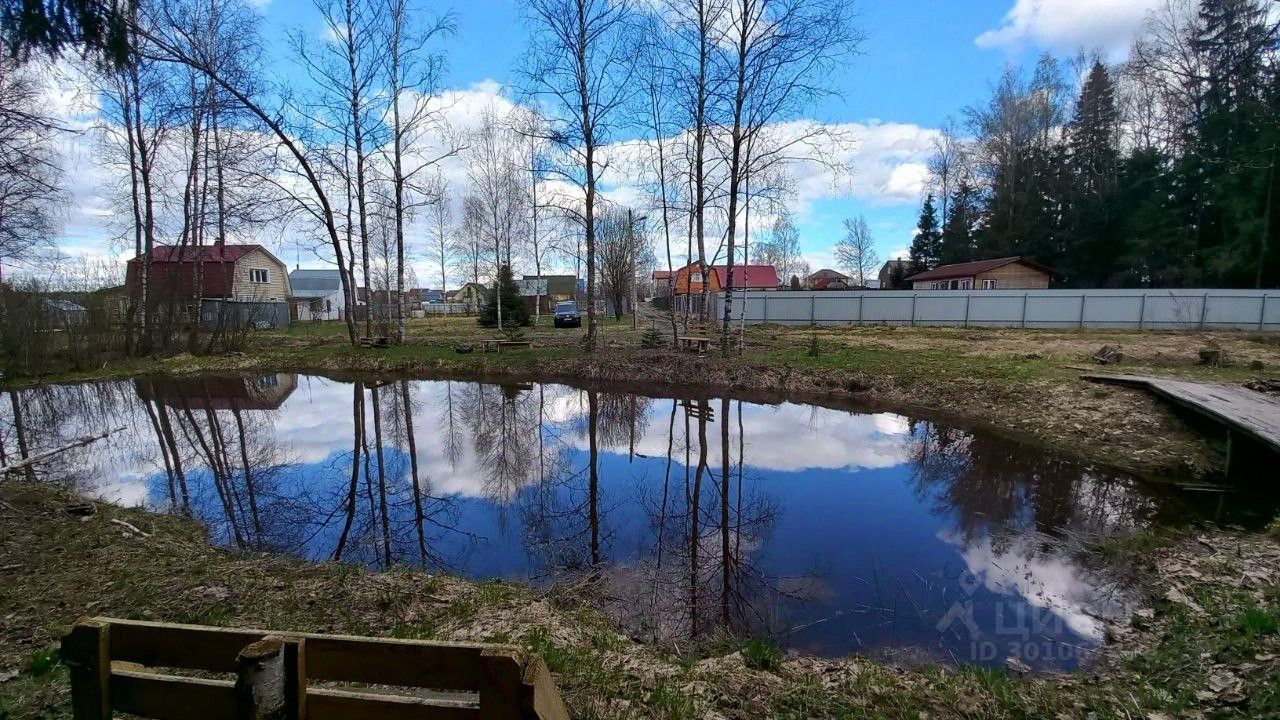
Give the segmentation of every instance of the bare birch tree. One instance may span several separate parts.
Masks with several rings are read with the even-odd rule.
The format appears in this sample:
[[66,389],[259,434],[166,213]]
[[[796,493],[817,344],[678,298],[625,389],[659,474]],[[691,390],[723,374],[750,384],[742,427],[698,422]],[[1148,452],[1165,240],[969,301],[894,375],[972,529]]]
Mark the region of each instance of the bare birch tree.
[[[721,85],[718,100],[723,105],[728,178],[726,232],[726,279],[722,325],[722,351],[730,353],[729,331],[733,302],[735,247],[738,237],[738,215],[745,184],[758,167],[751,160],[787,152],[780,148],[767,149],[753,144],[772,124],[791,119],[829,91],[830,76],[838,62],[856,50],[860,38],[852,26],[850,3],[846,0],[731,0],[727,28],[717,48],[727,81]],[[803,143],[803,138],[784,139],[782,148]]]
[[595,214],[601,177],[606,169],[599,151],[609,138],[631,94],[631,75],[634,69],[634,42],[627,32],[632,8],[629,0],[526,0],[527,13],[534,32],[523,73],[528,94],[546,103],[550,111],[548,139],[557,143],[566,159],[558,174],[581,191],[580,204],[565,202],[561,209],[580,224],[585,242],[587,300],[586,350],[594,351],[598,337],[596,297],[597,274]]
[[859,287],[867,287],[869,279],[876,271],[879,261],[874,245],[874,239],[864,217],[861,216],[844,220],[846,236],[833,248],[838,264],[849,271]]

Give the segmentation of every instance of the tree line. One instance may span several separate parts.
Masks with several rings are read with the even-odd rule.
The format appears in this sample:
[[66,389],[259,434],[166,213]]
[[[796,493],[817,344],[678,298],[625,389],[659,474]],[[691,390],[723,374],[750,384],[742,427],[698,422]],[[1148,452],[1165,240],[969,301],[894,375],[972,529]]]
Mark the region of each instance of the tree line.
[[1125,62],[1113,65],[1086,54],[1065,62],[1045,54],[1031,69],[1007,67],[985,101],[964,109],[961,121],[943,128],[929,162],[930,182],[910,252],[912,271],[972,260],[1023,255],[1055,268],[1057,282],[1069,287],[1276,287],[1280,282],[1280,197],[1276,190],[1277,148],[1280,144],[1280,36],[1276,17],[1265,0],[1169,0],[1149,15]]
[[[151,249],[161,242],[199,249],[276,223],[340,269],[348,307],[356,306],[356,288],[382,285],[393,302],[394,335],[403,340],[407,259],[426,258],[445,285],[451,271],[477,283],[520,261],[539,275],[553,258],[569,261],[586,281],[588,298],[630,295],[642,267],[632,252],[639,225],[617,231],[619,214],[631,209],[669,269],[692,261],[730,266],[724,329],[728,329],[735,267],[749,258],[752,220],[782,212],[792,192],[789,169],[801,157],[829,163],[814,148],[846,140],[819,123],[798,121],[829,88],[831,73],[856,51],[860,40],[848,0],[662,0],[657,6],[626,0],[525,0],[529,46],[517,69],[514,107],[487,108],[475,127],[461,131],[446,123],[442,40],[455,32],[452,17],[396,0],[313,0],[325,27],[324,39],[298,30],[289,34],[288,63],[264,69],[257,13],[242,0],[148,0],[103,8],[71,0],[4,13],[5,54],[13,64],[78,48],[89,54],[104,98],[103,156],[121,170],[120,206],[128,209],[121,231],[145,263],[130,312],[139,350],[150,350],[162,312],[153,298]],[[639,177],[645,193],[623,207],[606,197],[613,185]],[[453,189],[443,162],[454,157],[465,165],[465,190]],[[596,302],[587,302],[587,346],[594,346],[598,315]],[[347,318],[350,339],[372,329]],[[110,28],[94,18],[108,12]],[[32,18],[50,11],[49,24]]]

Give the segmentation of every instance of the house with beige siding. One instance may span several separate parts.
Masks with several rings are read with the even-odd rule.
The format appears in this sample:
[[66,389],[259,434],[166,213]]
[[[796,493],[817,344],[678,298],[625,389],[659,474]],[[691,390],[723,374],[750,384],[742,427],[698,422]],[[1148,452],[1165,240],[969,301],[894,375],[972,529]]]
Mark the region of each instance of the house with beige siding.
[[906,278],[914,290],[1048,289],[1054,272],[1051,268],[1019,256],[941,266]]
[[[207,323],[211,304],[223,309],[237,304],[236,315],[256,324],[264,323],[269,316],[271,325],[288,324],[288,300],[291,290],[286,266],[268,250],[257,244],[233,245],[220,242],[200,247],[160,245],[153,248],[150,259],[151,271],[147,294],[153,304],[192,314],[197,306]],[[131,298],[140,298],[146,270],[146,255],[141,255],[127,262],[126,289]],[[217,316],[223,320],[227,315],[219,310]],[[278,320],[283,311],[283,323]]]

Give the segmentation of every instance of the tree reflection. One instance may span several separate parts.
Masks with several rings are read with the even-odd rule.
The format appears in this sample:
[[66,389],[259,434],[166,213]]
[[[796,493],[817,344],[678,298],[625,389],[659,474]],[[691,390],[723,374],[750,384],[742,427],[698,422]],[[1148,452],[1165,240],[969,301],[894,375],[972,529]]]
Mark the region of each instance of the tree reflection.
[[1028,452],[1025,445],[990,434],[972,434],[930,423],[914,422],[910,425],[912,475],[917,496],[932,503],[935,513],[954,515],[956,527],[967,543],[990,537],[997,551],[1006,548],[1011,536],[1030,531],[1057,538],[1070,531],[1100,531],[1115,527],[1130,527],[1149,520],[1158,509],[1152,498],[1138,490],[1133,479],[1101,474],[1092,468],[1045,452]]

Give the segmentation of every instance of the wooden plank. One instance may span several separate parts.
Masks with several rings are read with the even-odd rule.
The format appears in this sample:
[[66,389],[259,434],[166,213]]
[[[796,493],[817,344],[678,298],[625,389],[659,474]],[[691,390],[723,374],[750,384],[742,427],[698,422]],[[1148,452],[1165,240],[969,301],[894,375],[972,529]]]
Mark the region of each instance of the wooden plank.
[[524,670],[520,652],[512,647],[500,649],[486,649],[482,654],[486,683],[480,692],[479,713],[480,720],[512,720],[522,717],[522,679]]
[[98,618],[111,623],[113,659],[146,665],[232,673],[236,671],[235,659],[242,648],[270,634],[305,639],[307,674],[311,681],[354,682],[476,692],[483,685],[484,677],[480,657],[483,650],[494,646],[477,643],[440,643],[425,641],[298,633],[273,633],[261,630],[219,628],[203,626]]
[[541,657],[533,656],[527,659],[522,684],[522,706],[525,718],[536,720],[570,720],[570,714],[563,702],[549,670]]
[[1081,378],[1092,381],[1148,389],[1173,402],[1226,425],[1280,452],[1280,401],[1258,392],[1241,387],[1219,383],[1207,383],[1137,375],[1085,374]]
[[99,620],[81,619],[62,640],[60,650],[61,659],[68,666],[72,687],[72,712],[75,720],[102,720],[111,718],[111,690],[110,625]]
[[120,671],[112,673],[111,691],[113,708],[117,711],[155,720],[226,720],[236,717],[236,701],[233,681],[182,677],[150,673]]
[[305,638],[295,637],[286,637],[285,642],[286,700],[286,717],[295,720],[306,720],[308,716],[307,696],[308,688],[308,681],[306,667]]
[[310,720],[476,720],[479,716],[479,710],[474,702],[375,694],[316,688],[310,688],[306,694]]

